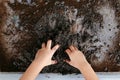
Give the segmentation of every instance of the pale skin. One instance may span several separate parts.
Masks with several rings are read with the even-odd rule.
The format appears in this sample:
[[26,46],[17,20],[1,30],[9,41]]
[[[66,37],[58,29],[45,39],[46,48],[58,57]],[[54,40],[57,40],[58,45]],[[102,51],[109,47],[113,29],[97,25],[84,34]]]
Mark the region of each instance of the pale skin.
[[69,56],[70,58],[70,62],[69,60],[65,60],[67,63],[76,68],[80,70],[83,75],[85,79],[86,80],[99,80],[96,74],[86,59],[83,53],[76,48],[77,47],[71,46],[70,45],[69,49],[66,50],[66,52]]
[[[59,47],[59,45],[55,45],[52,49],[51,47],[52,41],[50,40],[48,40],[46,45],[45,43],[42,44],[42,48],[39,50],[38,51],[36,54],[35,58],[31,64],[25,72],[21,77],[20,80],[35,80],[37,76],[38,76],[40,72],[44,67],[50,65],[55,64],[58,62],[56,61],[51,60],[52,57],[56,51]],[[72,66],[76,68],[81,71],[81,72],[85,78],[87,80],[99,80],[97,76],[94,71],[90,65],[87,61],[83,53],[76,48],[77,47],[71,46],[70,45],[69,49],[66,50],[66,52],[70,58],[70,61],[66,60],[64,61],[66,62]]]

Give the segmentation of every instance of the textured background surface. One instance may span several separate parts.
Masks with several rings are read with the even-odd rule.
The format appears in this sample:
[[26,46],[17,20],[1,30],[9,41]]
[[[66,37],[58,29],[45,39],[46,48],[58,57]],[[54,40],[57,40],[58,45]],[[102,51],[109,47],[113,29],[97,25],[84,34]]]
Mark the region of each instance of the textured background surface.
[[49,40],[47,39],[52,39],[53,41],[53,45],[57,43],[61,45],[61,48],[57,51],[53,57],[54,60],[55,58],[58,62],[58,64],[45,67],[42,71],[43,72],[48,72],[46,73],[52,72],[54,73],[59,72],[64,74],[69,73],[78,73],[80,72],[76,69],[63,62],[64,59],[69,59],[68,55],[66,54],[65,54],[64,50],[70,45],[74,45],[78,47],[81,51],[83,51],[87,59],[95,71],[108,72],[115,71],[120,71],[120,45],[119,47],[120,41],[120,0],[65,0],[14,0],[6,1],[4,0],[0,2],[0,57],[0,65],[1,71],[23,71],[27,68],[34,58],[36,52],[41,46],[42,42]]

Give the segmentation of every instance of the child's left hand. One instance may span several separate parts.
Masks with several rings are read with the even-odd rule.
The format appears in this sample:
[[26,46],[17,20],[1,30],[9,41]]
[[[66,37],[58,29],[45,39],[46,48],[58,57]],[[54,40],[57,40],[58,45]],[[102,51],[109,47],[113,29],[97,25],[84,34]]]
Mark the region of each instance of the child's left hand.
[[53,55],[59,47],[59,45],[54,46],[51,50],[51,48],[52,40],[48,40],[46,45],[45,43],[42,44],[42,48],[39,50],[38,51],[36,54],[34,62],[35,61],[37,61],[39,64],[39,61],[42,66],[43,64],[43,67],[53,64],[58,63],[54,60],[51,60],[51,59]]

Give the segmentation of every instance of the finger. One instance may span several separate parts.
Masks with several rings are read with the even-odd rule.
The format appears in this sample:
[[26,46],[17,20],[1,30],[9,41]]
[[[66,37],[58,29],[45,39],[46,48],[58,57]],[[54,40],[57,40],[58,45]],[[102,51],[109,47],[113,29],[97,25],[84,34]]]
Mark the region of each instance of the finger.
[[75,50],[78,50],[78,48],[74,46]]
[[42,43],[42,48],[45,48],[45,43]]
[[76,49],[72,46],[69,47],[71,51],[74,51]]
[[65,60],[65,62],[71,65],[72,65],[71,61],[67,60]]
[[71,51],[70,49],[67,49],[66,52],[68,55],[72,52]]
[[50,49],[51,49],[52,40],[48,40],[47,42],[47,46],[46,47]]
[[57,45],[52,48],[53,53],[57,52],[55,51],[61,46]]
[[57,61],[55,60],[51,60],[51,64],[57,64]]

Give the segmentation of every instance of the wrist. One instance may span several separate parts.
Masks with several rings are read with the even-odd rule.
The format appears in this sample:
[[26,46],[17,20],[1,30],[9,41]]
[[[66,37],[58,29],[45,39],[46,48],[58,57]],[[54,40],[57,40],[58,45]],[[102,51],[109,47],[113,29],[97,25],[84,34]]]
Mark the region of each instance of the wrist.
[[78,69],[80,70],[87,67],[88,66],[90,66],[90,64],[86,61],[80,65]]
[[43,62],[40,61],[36,59],[35,60],[34,59],[32,63],[35,64],[35,65],[41,67],[39,68],[44,68],[45,66],[44,67]]

